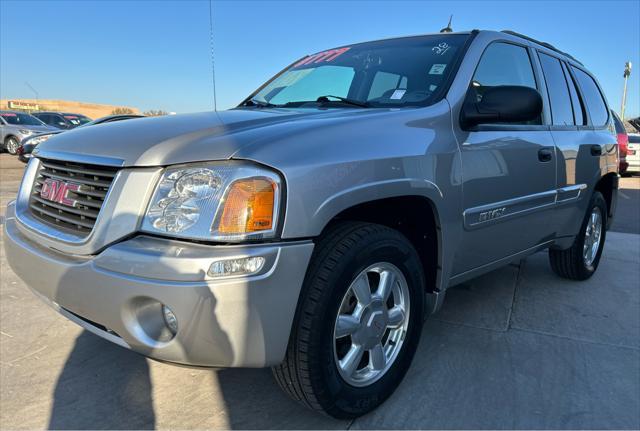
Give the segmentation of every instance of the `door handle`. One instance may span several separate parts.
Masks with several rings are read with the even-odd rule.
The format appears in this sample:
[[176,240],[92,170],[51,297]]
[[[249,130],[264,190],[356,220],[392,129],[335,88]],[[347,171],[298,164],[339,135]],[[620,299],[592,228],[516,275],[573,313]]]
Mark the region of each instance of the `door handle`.
[[599,145],[592,145],[590,148],[591,155],[594,156],[598,156],[602,155],[602,147]]
[[548,162],[552,160],[553,152],[551,148],[543,148],[538,151],[538,157],[539,161],[544,162]]

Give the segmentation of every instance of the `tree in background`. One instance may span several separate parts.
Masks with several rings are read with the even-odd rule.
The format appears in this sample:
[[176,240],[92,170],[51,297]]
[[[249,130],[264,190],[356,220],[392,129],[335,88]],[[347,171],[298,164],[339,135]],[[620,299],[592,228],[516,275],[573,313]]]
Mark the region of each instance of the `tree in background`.
[[111,114],[114,115],[133,114],[134,112],[132,109],[128,108],[117,108],[113,110],[112,110]]
[[146,116],[161,116],[168,115],[168,112],[163,110],[149,110],[142,113]]

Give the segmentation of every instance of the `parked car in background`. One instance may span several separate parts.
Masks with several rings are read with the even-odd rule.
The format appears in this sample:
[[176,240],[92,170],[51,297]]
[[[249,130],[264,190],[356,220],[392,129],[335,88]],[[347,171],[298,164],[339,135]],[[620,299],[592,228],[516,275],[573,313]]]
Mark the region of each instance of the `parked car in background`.
[[449,288],[547,248],[551,268],[559,277],[584,281],[596,273],[617,203],[617,143],[609,107],[595,78],[579,61],[549,45],[514,32],[476,31],[403,37],[343,46],[300,58],[231,110],[149,118],[75,130],[52,138],[34,151],[15,202],[8,204],[4,226],[5,256],[11,268],[39,297],[68,319],[111,342],[165,362],[202,367],[270,367],[281,388],[302,405],[338,418],[353,418],[373,410],[392,394],[407,372],[420,341],[426,315],[438,311]]
[[[39,145],[55,135],[63,132],[63,130],[55,130],[48,133],[40,134],[31,136],[22,141],[17,150],[18,157],[20,161],[27,163],[31,157],[32,151]],[[122,114],[120,115],[113,115],[102,117],[84,124],[78,127],[84,127],[106,123],[136,118],[144,117],[144,115],[134,114]]]
[[45,124],[37,118],[29,114],[17,111],[3,111],[0,111],[0,148],[7,151],[11,154],[16,154],[18,147],[23,140],[32,135],[55,130],[55,129]]
[[626,172],[629,173],[640,173],[640,134],[636,133],[628,134],[628,144],[626,160],[628,166]]
[[626,158],[627,156],[628,136],[623,123],[617,114],[612,110],[611,112],[614,126],[617,138],[619,155],[619,161],[618,170],[620,175],[624,175],[626,173],[628,165]]
[[81,114],[58,112],[41,112],[37,112],[32,114],[46,124],[56,128],[66,130],[74,128],[90,122],[90,118]]

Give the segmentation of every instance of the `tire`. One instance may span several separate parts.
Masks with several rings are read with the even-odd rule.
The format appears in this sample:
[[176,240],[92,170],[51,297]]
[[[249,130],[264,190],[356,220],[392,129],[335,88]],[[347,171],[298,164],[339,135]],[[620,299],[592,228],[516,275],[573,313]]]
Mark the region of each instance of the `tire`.
[[[419,256],[408,240],[400,233],[384,226],[357,222],[343,222],[328,230],[321,238],[316,246],[303,286],[284,362],[272,368],[274,376],[281,388],[295,400],[312,409],[340,419],[354,418],[373,410],[388,398],[398,386],[409,367],[419,342],[424,316],[424,274]],[[371,305],[362,310],[361,321],[370,322],[360,326],[359,331],[341,338],[334,331],[338,330],[337,317],[354,298],[356,289],[351,289],[352,282],[365,271],[372,290]],[[347,356],[338,351],[347,347],[353,350],[376,342],[368,337],[359,347],[354,340],[366,331],[372,337],[381,337],[377,344],[364,354],[354,374],[364,376],[361,381],[346,381],[348,373],[339,365]],[[373,315],[380,317],[380,312],[374,310],[374,303],[386,307],[403,300],[406,311],[403,325],[391,330],[387,325],[394,319],[391,312],[387,314],[388,320],[377,322]],[[377,286],[393,285],[393,292],[387,301],[380,300],[379,290],[375,291],[375,274],[379,274]],[[385,356],[386,370],[375,370],[373,364],[374,350]],[[391,274],[396,275],[394,283],[380,282]],[[388,360],[381,345],[390,346],[388,352],[394,352]],[[359,369],[362,362],[366,363],[365,368]],[[396,337],[401,332],[405,337]]]
[[[554,272],[561,277],[573,280],[585,280],[591,277],[597,269],[602,253],[606,237],[607,215],[607,204],[601,192],[595,191],[591,199],[584,217],[579,234],[576,237],[573,244],[569,249],[563,250],[559,250],[549,249],[549,257],[551,265]],[[594,248],[590,240],[593,236],[591,222],[594,212],[599,213],[600,219],[600,232],[598,245],[596,250],[589,259],[585,256],[585,252],[589,247],[591,243],[593,249]]]
[[5,143],[5,147],[8,152],[13,155],[17,154],[17,150],[19,146],[19,141],[14,137],[10,137],[6,139]]

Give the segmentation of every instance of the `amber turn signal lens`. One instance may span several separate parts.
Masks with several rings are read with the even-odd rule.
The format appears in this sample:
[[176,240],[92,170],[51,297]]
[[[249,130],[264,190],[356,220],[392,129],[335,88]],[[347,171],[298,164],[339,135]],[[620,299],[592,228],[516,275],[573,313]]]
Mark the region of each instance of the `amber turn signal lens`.
[[230,234],[240,234],[270,230],[273,226],[273,216],[275,189],[275,184],[268,180],[259,178],[240,180],[232,184],[224,203],[224,208],[218,227],[219,233]]

